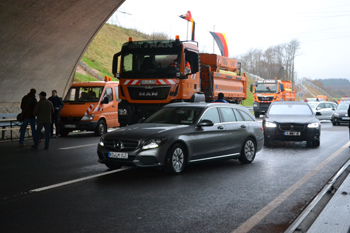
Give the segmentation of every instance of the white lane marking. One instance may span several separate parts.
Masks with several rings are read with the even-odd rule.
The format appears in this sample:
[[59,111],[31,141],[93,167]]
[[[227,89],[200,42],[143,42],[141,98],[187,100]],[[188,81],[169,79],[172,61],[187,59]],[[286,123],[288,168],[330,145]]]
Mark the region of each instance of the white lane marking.
[[96,145],[95,146],[99,145],[97,144],[99,143],[92,143],[94,144],[89,144],[76,146],[68,147],[59,148],[57,149],[64,150],[75,149],[80,148],[92,146]]
[[271,202],[253,216],[250,218],[239,227],[232,232],[233,233],[246,233],[248,232],[256,225],[276,208],[284,201],[290,196],[305,183],[336,157],[346,148],[350,145],[350,142],[348,142],[339,149],[329,157],[303,177],[295,183]]
[[104,176],[107,175],[114,173],[120,172],[126,170],[131,169],[130,167],[126,167],[120,169],[106,172],[99,174],[93,175],[86,177],[81,178],[73,180],[60,183],[44,187],[35,189],[28,191],[31,193],[35,192],[39,192],[55,188],[60,187],[71,184],[75,183],[80,182],[98,177]]

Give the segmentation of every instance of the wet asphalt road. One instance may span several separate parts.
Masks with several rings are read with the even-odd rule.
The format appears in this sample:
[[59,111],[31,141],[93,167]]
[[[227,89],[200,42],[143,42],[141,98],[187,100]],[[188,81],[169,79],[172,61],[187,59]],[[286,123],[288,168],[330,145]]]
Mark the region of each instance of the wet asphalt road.
[[[334,126],[329,122],[322,122],[321,144],[319,148],[307,148],[305,143],[290,143],[280,142],[259,152],[252,164],[242,165],[237,160],[221,161],[190,165],[185,172],[177,176],[168,176],[158,169],[131,169],[111,171],[97,162],[96,148],[99,138],[90,133],[70,135],[66,138],[52,139],[49,150],[30,150],[31,141],[25,141],[27,147],[17,148],[17,142],[0,142],[0,232],[7,232],[202,232],[284,232],[303,209],[322,188],[326,183],[349,158],[349,132],[347,126]],[[102,176],[90,177],[107,172],[111,173]]]

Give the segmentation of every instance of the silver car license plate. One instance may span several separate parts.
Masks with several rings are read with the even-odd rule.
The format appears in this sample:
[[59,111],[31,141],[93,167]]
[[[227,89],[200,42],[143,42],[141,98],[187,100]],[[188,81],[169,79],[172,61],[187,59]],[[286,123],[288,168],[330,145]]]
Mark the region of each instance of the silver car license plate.
[[284,132],[284,135],[287,136],[299,136],[302,134],[299,132],[291,131],[288,131]]
[[128,159],[128,153],[122,152],[109,152],[108,155],[109,158],[117,158],[124,159]]

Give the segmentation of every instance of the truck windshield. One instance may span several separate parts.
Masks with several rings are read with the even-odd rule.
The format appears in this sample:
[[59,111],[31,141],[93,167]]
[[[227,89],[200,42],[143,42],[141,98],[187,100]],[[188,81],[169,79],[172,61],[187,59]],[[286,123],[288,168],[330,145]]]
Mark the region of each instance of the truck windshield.
[[77,102],[98,102],[102,93],[103,89],[103,87],[71,87],[66,96],[64,100],[64,101]]
[[255,92],[258,93],[276,93],[277,91],[277,84],[275,83],[256,83],[255,88]]
[[123,78],[133,78],[137,79],[144,78],[175,78],[179,68],[180,63],[179,62],[180,59],[177,53],[168,53],[171,51],[167,51],[167,53],[163,53],[166,51],[158,51],[158,54],[156,49],[153,53],[129,53],[123,56]]

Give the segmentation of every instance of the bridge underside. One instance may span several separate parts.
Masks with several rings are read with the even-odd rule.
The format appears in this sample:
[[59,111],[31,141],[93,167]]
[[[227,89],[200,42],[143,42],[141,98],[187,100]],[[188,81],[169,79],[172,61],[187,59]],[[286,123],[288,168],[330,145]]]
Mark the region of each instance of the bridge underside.
[[21,98],[29,92],[30,88],[35,88],[37,92],[44,91],[50,94],[52,89],[56,89],[60,97],[65,93],[73,81],[74,74],[77,64],[96,34],[108,19],[120,6],[125,0],[61,0],[53,1],[31,0],[2,0],[0,3],[0,20],[1,24],[0,31],[0,104],[12,104],[20,102]]

